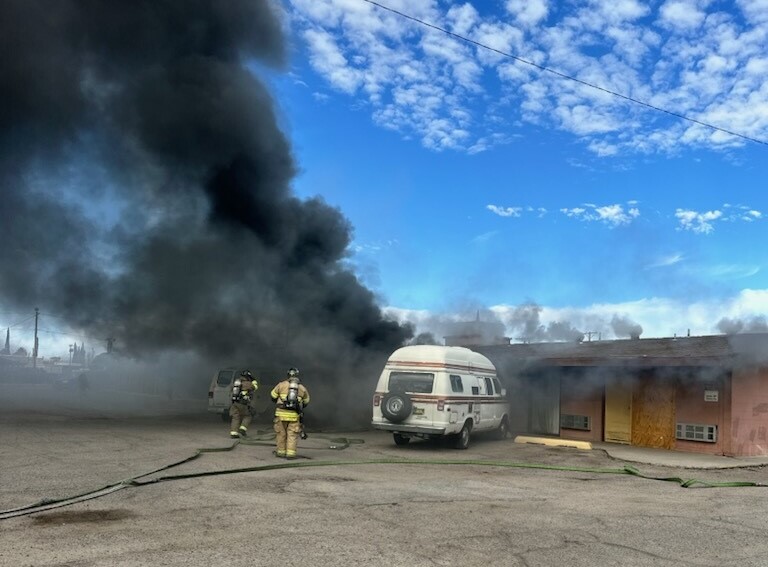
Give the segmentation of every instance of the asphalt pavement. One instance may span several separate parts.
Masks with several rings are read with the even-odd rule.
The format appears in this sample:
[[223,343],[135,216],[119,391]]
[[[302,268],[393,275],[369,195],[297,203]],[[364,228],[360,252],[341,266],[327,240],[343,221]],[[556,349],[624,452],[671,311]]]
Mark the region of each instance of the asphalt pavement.
[[[22,567],[205,566],[225,563],[231,566],[330,567],[368,565],[422,567],[439,565],[474,566],[651,566],[766,567],[768,559],[768,487],[768,467],[752,463],[735,469],[690,467],[698,456],[689,454],[676,466],[641,461],[657,454],[625,448],[624,457],[601,446],[588,450],[501,441],[475,436],[468,449],[460,452],[440,443],[415,442],[403,447],[395,446],[391,436],[377,431],[309,431],[309,439],[300,442],[299,453],[306,458],[290,462],[274,457],[269,423],[258,424],[249,442],[231,443],[227,425],[214,415],[118,416],[5,409],[0,414],[0,512],[88,493],[96,497],[46,510],[26,509],[24,514],[0,520],[0,564]],[[713,484],[740,481],[753,486],[709,488],[702,484],[684,489],[677,477]],[[625,474],[624,467],[631,462],[643,475]],[[191,459],[201,449],[220,449]],[[112,492],[91,492],[107,487],[118,487]]]

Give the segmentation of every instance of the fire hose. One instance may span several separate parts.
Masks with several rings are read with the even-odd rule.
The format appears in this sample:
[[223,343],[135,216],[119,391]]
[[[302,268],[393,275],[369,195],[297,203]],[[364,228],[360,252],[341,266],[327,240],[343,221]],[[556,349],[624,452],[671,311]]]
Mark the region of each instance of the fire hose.
[[[240,444],[253,445],[268,445],[270,434],[258,434],[252,438],[241,439],[226,447],[210,448],[200,448],[191,456],[144,473],[92,490],[68,497],[44,499],[36,503],[8,510],[0,511],[0,521],[58,508],[101,497],[130,487],[140,487],[163,482],[229,474],[313,467],[371,465],[405,465],[482,466],[560,471],[600,474],[630,475],[638,478],[676,483],[683,488],[768,487],[766,484],[748,481],[734,481],[714,482],[671,476],[667,477],[647,475],[630,465],[614,468],[600,468],[552,465],[495,460],[465,459],[412,459],[390,458],[355,460],[340,460],[320,461],[308,460],[269,464],[238,468],[167,475],[146,479],[144,478],[192,461],[207,453],[231,451]],[[313,438],[322,438],[328,440],[330,449],[342,450],[353,444],[363,443],[362,440],[339,437],[329,437],[313,435]]]

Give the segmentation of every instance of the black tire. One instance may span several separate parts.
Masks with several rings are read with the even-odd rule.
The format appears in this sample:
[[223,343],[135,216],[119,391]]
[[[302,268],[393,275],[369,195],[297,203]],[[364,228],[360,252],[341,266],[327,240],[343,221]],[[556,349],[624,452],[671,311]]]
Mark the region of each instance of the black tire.
[[230,420],[230,416],[228,412],[229,411],[225,411],[220,414],[222,422],[227,422]]
[[463,450],[467,449],[469,445],[471,426],[469,422],[466,422],[459,433],[455,435],[453,442],[454,449],[458,449]]
[[407,445],[410,441],[410,437],[404,436],[398,433],[393,433],[393,436],[395,444],[399,446]]
[[383,397],[381,405],[381,410],[384,417],[391,422],[395,423],[399,423],[403,421],[411,414],[412,408],[412,402],[409,396],[402,392],[390,392]]
[[504,416],[500,424],[499,428],[496,429],[494,433],[494,438],[498,440],[506,439],[510,432],[508,420],[506,416]]

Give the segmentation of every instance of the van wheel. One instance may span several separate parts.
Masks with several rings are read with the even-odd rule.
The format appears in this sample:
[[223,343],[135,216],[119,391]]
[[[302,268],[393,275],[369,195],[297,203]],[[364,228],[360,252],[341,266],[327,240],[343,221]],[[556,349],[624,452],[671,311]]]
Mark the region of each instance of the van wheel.
[[394,433],[393,436],[395,444],[399,446],[407,445],[410,441],[410,437],[404,436],[398,433]]
[[494,437],[498,440],[502,440],[508,437],[510,431],[507,417],[504,415],[500,424],[499,428],[495,430]]
[[227,412],[222,412],[220,415],[222,421],[224,422],[228,422],[230,419],[229,413]]
[[467,421],[464,425],[459,433],[455,436],[454,441],[454,448],[463,450],[468,448],[469,444],[470,437],[471,427]]
[[395,423],[399,423],[403,421],[411,414],[412,408],[412,403],[410,397],[406,394],[402,392],[390,392],[382,398],[381,409],[383,416],[391,422]]

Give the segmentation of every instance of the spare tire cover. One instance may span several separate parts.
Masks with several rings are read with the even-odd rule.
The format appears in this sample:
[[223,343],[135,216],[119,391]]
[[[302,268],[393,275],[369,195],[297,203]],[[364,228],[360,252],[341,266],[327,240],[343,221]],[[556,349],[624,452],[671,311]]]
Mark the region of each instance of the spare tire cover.
[[384,396],[381,406],[381,411],[385,418],[394,423],[399,423],[405,420],[411,414],[412,408],[412,402],[409,396],[402,392],[390,392]]

